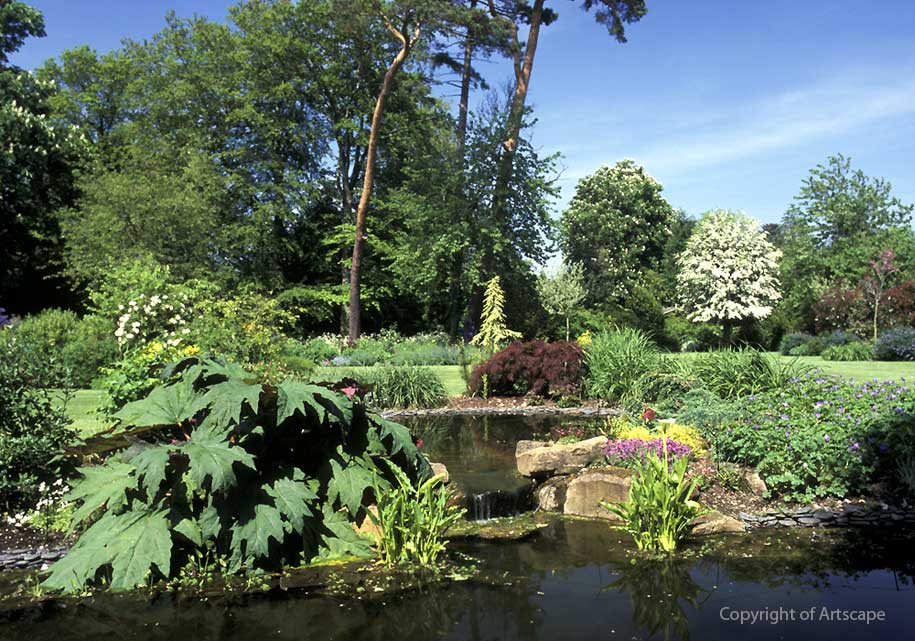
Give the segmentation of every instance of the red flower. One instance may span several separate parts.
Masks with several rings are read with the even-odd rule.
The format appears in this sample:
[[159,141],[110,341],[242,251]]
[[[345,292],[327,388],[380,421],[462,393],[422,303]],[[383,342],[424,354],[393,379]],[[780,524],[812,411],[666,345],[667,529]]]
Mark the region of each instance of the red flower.
[[348,399],[352,399],[355,394],[358,390],[355,386],[350,386],[346,387],[340,389],[340,391],[346,395]]
[[423,447],[423,439],[419,438],[420,439],[416,439],[416,447],[420,449]]
[[656,419],[657,415],[654,410],[650,408],[646,408],[643,413],[642,419],[648,421],[652,421]]

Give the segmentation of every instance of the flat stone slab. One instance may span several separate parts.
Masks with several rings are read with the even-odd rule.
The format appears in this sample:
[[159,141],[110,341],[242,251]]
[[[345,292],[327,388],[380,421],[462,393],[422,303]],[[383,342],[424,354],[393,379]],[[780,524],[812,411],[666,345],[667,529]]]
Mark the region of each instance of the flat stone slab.
[[603,458],[603,448],[607,440],[605,436],[600,436],[574,443],[565,444],[555,443],[543,445],[539,447],[530,447],[528,441],[520,448],[516,448],[516,460],[519,473],[523,476],[533,478],[544,478],[561,474],[571,474],[577,472],[591,463]]

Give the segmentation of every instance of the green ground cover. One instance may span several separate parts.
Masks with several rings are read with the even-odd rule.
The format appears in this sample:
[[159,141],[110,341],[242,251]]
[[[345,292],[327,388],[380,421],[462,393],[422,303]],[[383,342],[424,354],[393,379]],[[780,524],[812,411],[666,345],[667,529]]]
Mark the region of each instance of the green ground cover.
[[[828,374],[834,374],[860,381],[873,379],[888,380],[911,379],[915,378],[915,362],[891,361],[856,361],[852,362],[830,361],[818,356],[805,356],[795,357],[782,355],[776,352],[769,353],[786,361],[796,361],[801,364],[821,369]],[[694,352],[676,354],[676,358],[692,358],[699,354]]]

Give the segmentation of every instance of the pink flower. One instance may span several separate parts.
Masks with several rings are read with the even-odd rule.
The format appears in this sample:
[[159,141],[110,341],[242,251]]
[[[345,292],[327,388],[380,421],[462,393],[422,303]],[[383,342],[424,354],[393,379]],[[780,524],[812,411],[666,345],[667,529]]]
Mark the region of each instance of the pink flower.
[[652,421],[656,419],[657,415],[654,410],[650,408],[646,408],[642,415],[642,419],[648,421]]

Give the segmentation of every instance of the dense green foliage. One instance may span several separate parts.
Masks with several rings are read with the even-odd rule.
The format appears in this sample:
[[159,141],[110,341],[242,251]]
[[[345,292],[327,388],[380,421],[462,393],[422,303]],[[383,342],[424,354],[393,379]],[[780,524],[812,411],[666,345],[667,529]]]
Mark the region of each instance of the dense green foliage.
[[809,501],[817,497],[834,496],[845,497],[866,491],[867,486],[892,474],[899,459],[909,452],[912,435],[913,395],[906,385],[875,381],[860,384],[811,372],[781,388],[745,398],[739,405],[740,419],[727,424],[726,433],[716,442],[717,454],[725,460],[756,467],[772,492],[791,500]]
[[65,411],[56,400],[53,392],[47,389],[58,374],[41,355],[36,356],[27,350],[19,349],[16,338],[8,329],[0,329],[0,503],[6,511],[35,500],[39,481],[51,483],[63,467],[59,457],[62,453],[62,447],[71,443],[75,436]]
[[785,361],[773,355],[749,348],[714,351],[699,355],[687,360],[677,361],[682,375],[690,377],[705,389],[724,399],[733,399],[768,391],[782,389],[789,386],[791,381],[801,375],[808,369],[791,361]]
[[394,462],[413,480],[427,478],[431,471],[405,428],[368,413],[364,406],[330,389],[288,379],[276,385],[260,384],[239,368],[218,361],[189,359],[179,365],[180,378],[173,384],[156,387],[145,399],[128,404],[116,415],[122,425],[142,440],[98,466],[81,469],[83,478],[75,484],[69,498],[80,502],[73,521],[85,529],[67,556],[53,566],[44,586],[69,591],[105,579],[112,589],[127,589],[173,575],[197,553],[225,560],[227,572],[274,567],[321,558],[370,554],[369,542],[355,534],[350,523],[361,515],[374,494],[392,490],[391,469],[379,461]]
[[674,210],[661,194],[663,187],[631,160],[623,160],[612,166],[604,166],[595,173],[580,180],[568,208],[563,212],[561,226],[561,244],[568,260],[583,265],[589,299],[592,304],[627,297],[644,272],[658,269],[675,216]]

